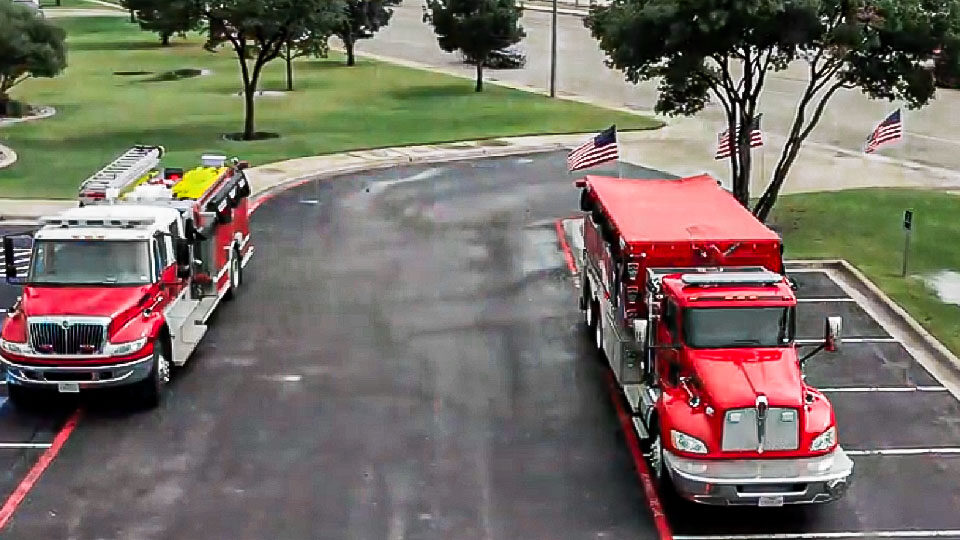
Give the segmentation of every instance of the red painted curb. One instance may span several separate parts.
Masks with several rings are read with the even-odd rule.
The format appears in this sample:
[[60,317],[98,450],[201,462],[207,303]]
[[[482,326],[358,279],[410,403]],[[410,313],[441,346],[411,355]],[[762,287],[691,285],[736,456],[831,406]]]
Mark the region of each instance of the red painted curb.
[[76,427],[82,415],[82,409],[77,409],[68,419],[55,437],[50,447],[44,451],[26,475],[0,508],[0,531],[6,526],[21,503],[40,478],[42,474],[58,454]]
[[606,376],[609,392],[615,408],[640,480],[643,486],[649,508],[651,512],[661,540],[673,540],[673,534],[663,510],[659,495],[641,451],[638,439],[630,418],[626,412],[619,397],[619,390],[612,373],[608,370]]
[[572,275],[577,275],[577,269],[571,249],[567,241],[562,219],[556,219],[555,224],[556,230],[560,244],[562,250],[568,267]]

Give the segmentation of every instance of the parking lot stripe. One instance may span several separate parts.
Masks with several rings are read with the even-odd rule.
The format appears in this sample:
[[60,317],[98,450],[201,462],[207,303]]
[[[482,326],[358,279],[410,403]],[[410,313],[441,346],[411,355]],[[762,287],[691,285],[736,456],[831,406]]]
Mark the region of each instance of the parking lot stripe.
[[798,298],[797,301],[799,303],[805,303],[846,302],[855,302],[854,298],[840,297],[834,297],[832,298]]
[[676,536],[674,540],[807,540],[855,538],[939,538],[960,536],[960,529],[955,530],[905,530],[871,531],[834,532],[812,533],[782,533],[760,534],[723,535],[688,535]]
[[34,464],[26,475],[0,508],[0,532],[7,525],[19,505],[37,482],[44,471],[55,458],[74,430],[82,414],[82,409],[77,409],[67,420],[55,437],[50,447],[45,450]]
[[555,220],[555,226],[561,249],[565,258],[568,268],[572,275],[577,275],[577,269],[571,249],[566,237],[562,219]]
[[[891,338],[843,338],[842,343],[897,343],[900,341],[895,338],[889,337]],[[798,345],[806,345],[819,344],[823,343],[823,339],[798,339],[794,341]]]
[[849,456],[904,456],[927,455],[955,455],[960,454],[960,447],[942,447],[940,448],[902,448],[884,449],[862,450],[844,450]]
[[22,449],[26,448],[41,449],[49,448],[53,443],[27,443],[5,442],[0,442],[0,449]]
[[844,393],[875,392],[945,392],[949,390],[945,387],[941,386],[884,387],[846,387],[818,388],[821,392]]

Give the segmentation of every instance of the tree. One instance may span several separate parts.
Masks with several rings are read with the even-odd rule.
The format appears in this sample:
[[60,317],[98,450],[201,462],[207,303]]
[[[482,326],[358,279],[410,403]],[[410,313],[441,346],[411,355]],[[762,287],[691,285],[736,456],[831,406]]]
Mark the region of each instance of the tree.
[[737,126],[752,126],[767,76],[799,62],[806,70],[806,83],[800,94],[785,145],[769,183],[753,210],[761,220],[768,216],[803,143],[819,121],[829,100],[840,89],[858,89],[871,98],[904,101],[909,108],[921,108],[934,96],[935,88],[930,67],[937,47],[956,49],[960,25],[960,1],[950,0],[615,0],[612,5],[594,8],[584,22],[608,57],[607,64],[623,71],[631,83],[659,78],[657,111],[669,115],[693,115],[702,110],[712,93],[723,106],[729,132],[737,134],[730,160],[734,196],[747,207],[750,200],[750,131]]
[[134,14],[143,30],[155,32],[159,34],[162,46],[168,46],[173,35],[185,36],[186,32],[199,29],[201,20],[201,14],[200,7],[195,0],[125,0],[125,4]]
[[461,51],[468,61],[476,63],[477,73],[476,92],[483,91],[482,70],[491,52],[510,46],[520,41],[526,35],[519,23],[523,9],[513,0],[428,0],[424,10],[423,20],[433,25],[440,47],[447,52]]
[[388,24],[393,12],[392,7],[400,4],[401,0],[345,0],[345,15],[336,30],[336,35],[343,41],[347,54],[347,66],[355,66],[355,45],[358,40],[372,38],[375,32]]
[[342,4],[337,0],[215,0],[202,5],[203,16],[207,19],[208,38],[204,48],[214,50],[221,45],[228,44],[232,47],[240,66],[245,106],[245,121],[242,140],[252,140],[256,137],[254,108],[256,88],[265,65],[280,56],[285,45],[308,32],[325,24],[326,13],[342,11]]
[[323,58],[327,57],[329,50],[329,38],[342,23],[344,16],[341,3],[325,2],[322,9],[316,14],[315,18],[309,27],[302,27],[299,34],[288,39],[283,48],[283,55],[286,65],[287,91],[294,91],[293,72],[293,60],[302,57],[308,57]]
[[63,29],[40,17],[31,9],[8,2],[0,2],[0,114],[5,113],[10,100],[9,91],[14,87],[30,77],[54,77],[61,73],[67,64],[66,57],[65,33]]

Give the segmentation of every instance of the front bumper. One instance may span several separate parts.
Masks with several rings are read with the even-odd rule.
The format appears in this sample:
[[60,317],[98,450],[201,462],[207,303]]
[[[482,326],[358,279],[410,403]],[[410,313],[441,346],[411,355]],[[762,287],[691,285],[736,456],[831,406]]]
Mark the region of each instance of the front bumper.
[[79,389],[105,388],[136,383],[146,379],[152,371],[154,358],[152,353],[142,358],[120,364],[91,366],[45,366],[21,365],[0,357],[0,363],[4,367],[6,383],[28,387],[56,389],[63,383],[76,383]]
[[681,497],[699,503],[717,505],[778,506],[786,504],[800,504],[821,503],[836,500],[843,496],[851,480],[854,464],[841,448],[826,455],[808,458],[770,459],[707,460],[685,458],[664,450],[664,468],[668,472],[676,490]]

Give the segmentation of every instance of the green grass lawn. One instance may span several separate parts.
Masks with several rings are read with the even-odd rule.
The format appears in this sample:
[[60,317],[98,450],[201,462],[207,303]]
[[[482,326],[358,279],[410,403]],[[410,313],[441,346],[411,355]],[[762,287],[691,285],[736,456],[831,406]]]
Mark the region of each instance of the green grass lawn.
[[[200,46],[201,38],[175,39],[172,48],[159,48],[157,37],[120,18],[58,19],[69,33],[69,69],[59,78],[30,80],[15,89],[12,97],[34,104],[55,106],[59,112],[54,118],[0,128],[0,141],[17,151],[21,159],[13,166],[0,172],[0,197],[73,198],[80,181],[127,147],[136,143],[163,144],[170,154],[166,163],[192,165],[203,152],[217,151],[249,160],[255,165],[283,159],[366,148],[526,134],[599,131],[615,122],[620,129],[645,129],[661,125],[652,119],[489,85],[479,94],[473,91],[473,81],[364,60],[355,67],[345,67],[337,55],[325,60],[304,59],[296,63],[296,92],[280,97],[258,97],[256,129],[282,133],[281,139],[243,143],[223,141],[222,134],[242,130],[243,110],[238,62],[232,52],[207,53]],[[114,71],[162,71],[197,67],[212,70],[212,75],[180,80],[155,82],[156,75],[118,76]],[[261,90],[284,89],[284,64],[277,60],[266,69]]]
[[[941,270],[960,271],[960,250],[955,246],[960,234],[960,221],[957,217],[960,197],[952,194],[931,191],[903,189],[865,189],[839,192],[782,196],[776,205],[772,223],[782,231],[786,247],[786,256],[790,258],[844,258],[856,266],[929,331],[955,353],[960,354],[960,307],[942,302],[934,291],[927,286],[922,278]],[[904,241],[903,212],[908,209],[915,211],[907,278],[900,278]]]

